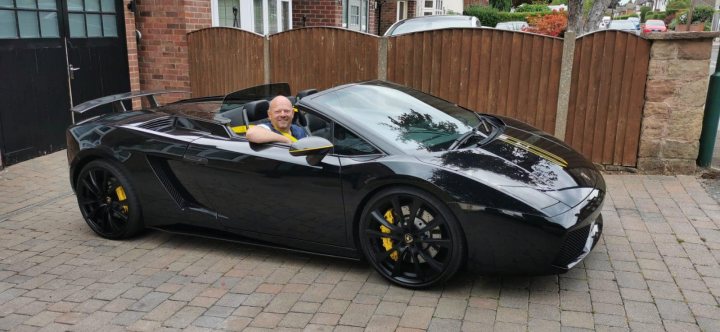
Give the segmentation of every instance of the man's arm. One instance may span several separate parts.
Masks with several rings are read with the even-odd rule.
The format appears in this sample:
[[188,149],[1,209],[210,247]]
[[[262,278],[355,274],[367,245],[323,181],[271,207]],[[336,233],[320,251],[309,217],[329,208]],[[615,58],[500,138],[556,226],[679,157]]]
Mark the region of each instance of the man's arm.
[[250,142],[255,143],[264,143],[275,142],[291,144],[292,142],[290,139],[282,135],[275,133],[264,127],[259,125],[257,126],[252,126],[247,130],[246,137]]

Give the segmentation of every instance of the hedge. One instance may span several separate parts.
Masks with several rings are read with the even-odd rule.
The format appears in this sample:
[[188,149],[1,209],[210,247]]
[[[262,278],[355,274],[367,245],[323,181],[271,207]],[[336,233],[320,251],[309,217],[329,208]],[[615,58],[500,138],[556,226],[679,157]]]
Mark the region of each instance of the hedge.
[[478,18],[483,26],[494,27],[500,22],[517,21],[527,21],[527,16],[534,15],[540,14],[541,15],[552,13],[550,12],[544,12],[540,13],[532,12],[524,12],[519,13],[501,12],[493,8],[485,6],[470,6],[464,11],[464,15],[474,16]]
[[542,4],[526,4],[516,8],[515,12],[520,12],[524,13],[531,12],[535,13],[536,12],[551,12],[550,8],[546,5]]

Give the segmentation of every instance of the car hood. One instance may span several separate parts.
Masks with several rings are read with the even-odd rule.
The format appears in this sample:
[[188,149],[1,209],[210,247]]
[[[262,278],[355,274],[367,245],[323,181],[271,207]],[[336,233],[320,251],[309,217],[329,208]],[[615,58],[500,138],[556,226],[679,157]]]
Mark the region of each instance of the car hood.
[[[506,125],[500,135],[485,145],[450,151],[419,154],[415,156],[422,162],[445,168],[464,175],[496,188],[505,188],[514,192],[521,192],[510,188],[527,188],[546,193],[569,206],[578,203],[578,189],[590,189],[599,188],[604,191],[604,182],[600,173],[592,163],[563,142],[535,128],[515,120],[499,117]],[[583,199],[593,190],[583,190]]]

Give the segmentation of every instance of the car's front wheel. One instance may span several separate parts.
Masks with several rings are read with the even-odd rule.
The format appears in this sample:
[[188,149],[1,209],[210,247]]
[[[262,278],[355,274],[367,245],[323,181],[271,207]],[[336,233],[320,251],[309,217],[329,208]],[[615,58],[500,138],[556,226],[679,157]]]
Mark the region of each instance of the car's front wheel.
[[80,211],[87,223],[95,233],[105,238],[114,239],[126,238],[137,234],[142,228],[141,212],[138,198],[130,181],[121,168],[112,163],[102,160],[96,160],[89,163],[81,170],[77,179],[75,189]]
[[465,242],[461,229],[449,209],[441,202],[425,192],[409,187],[399,187],[381,191],[370,200],[363,211],[359,225],[359,239],[365,257],[381,275],[396,284],[410,288],[422,288],[445,282],[455,274],[464,260]]

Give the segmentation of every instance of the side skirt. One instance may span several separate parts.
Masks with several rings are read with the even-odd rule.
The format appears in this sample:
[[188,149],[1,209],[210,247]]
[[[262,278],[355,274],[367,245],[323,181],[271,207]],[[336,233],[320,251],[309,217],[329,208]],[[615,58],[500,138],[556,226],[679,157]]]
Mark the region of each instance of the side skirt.
[[312,251],[277,245],[271,242],[256,240],[224,231],[217,230],[201,227],[196,227],[188,225],[183,225],[175,224],[171,225],[150,227],[149,228],[169,233],[190,236],[219,240],[271,249],[277,249],[291,252],[349,260],[356,261],[360,261],[361,259],[356,250],[348,248],[325,245],[314,243],[310,244],[305,241],[282,239],[282,242],[290,242],[289,244],[306,247],[310,246],[318,251]]

